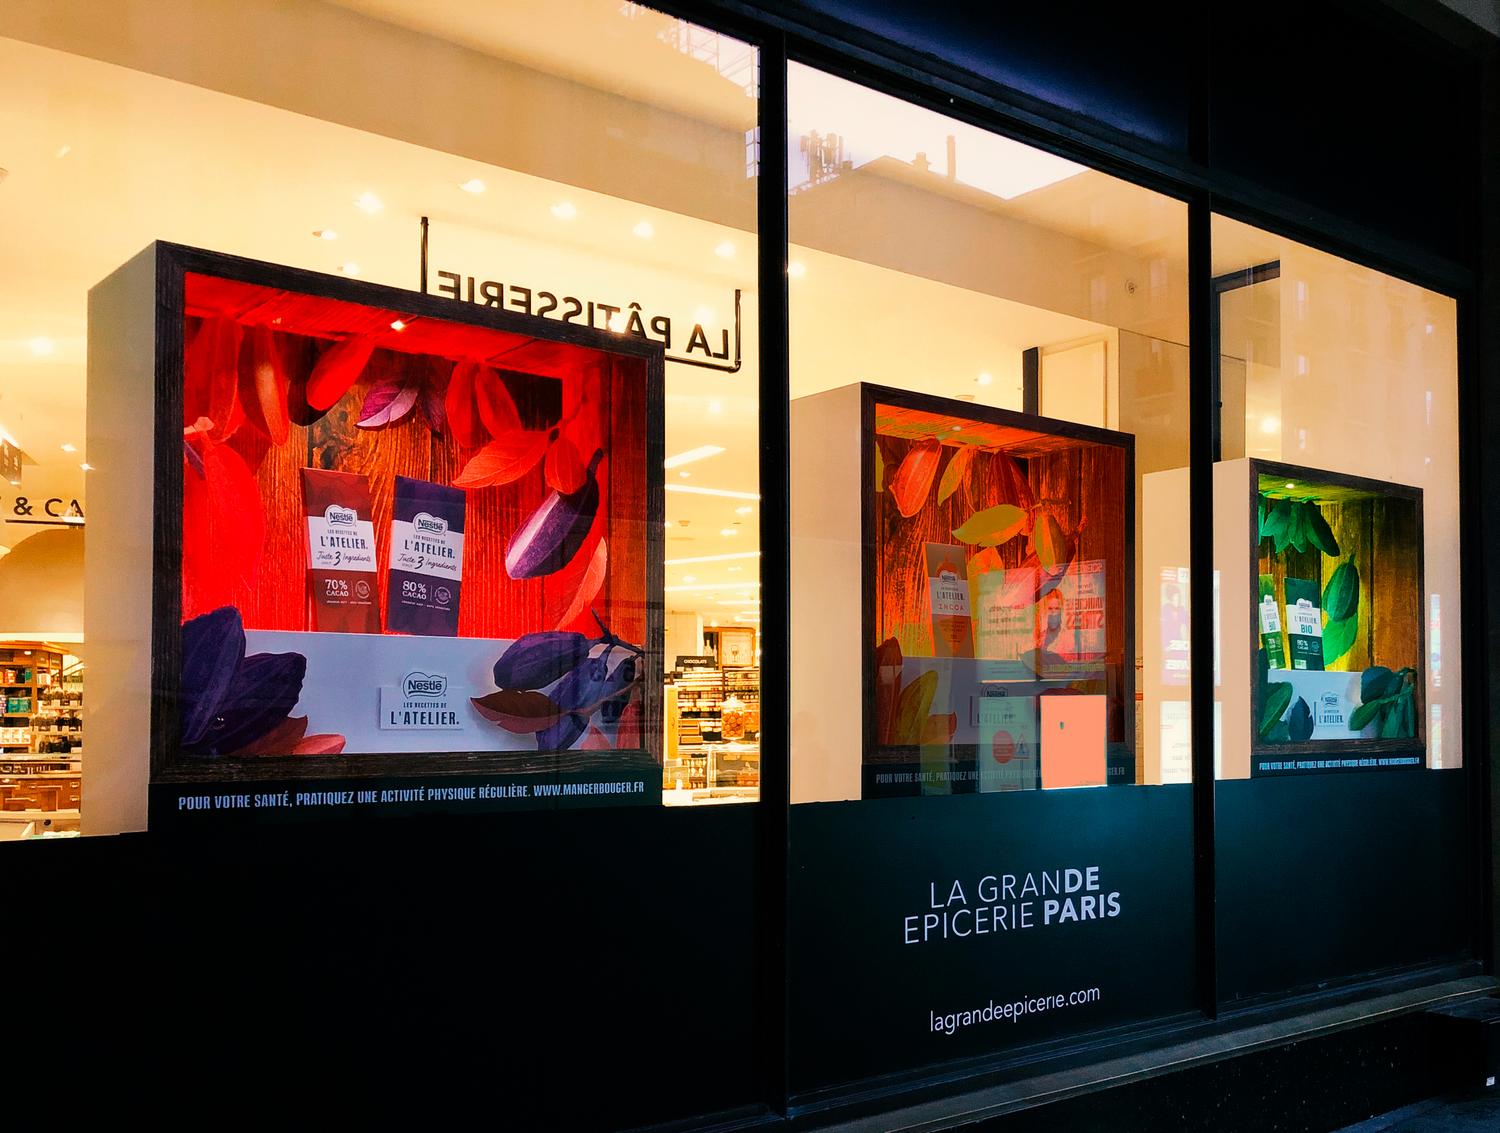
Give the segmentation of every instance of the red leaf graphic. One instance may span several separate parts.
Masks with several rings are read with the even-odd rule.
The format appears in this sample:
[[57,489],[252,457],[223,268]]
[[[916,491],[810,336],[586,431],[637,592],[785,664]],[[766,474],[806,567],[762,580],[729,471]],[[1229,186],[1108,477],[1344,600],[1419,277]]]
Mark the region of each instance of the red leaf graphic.
[[601,537],[593,553],[588,556],[578,555],[564,574],[557,576],[558,593],[571,596],[568,606],[555,623],[555,629],[562,629],[585,612],[601,589],[607,572],[608,553],[606,540]]
[[481,367],[475,377],[474,386],[474,397],[478,415],[491,436],[498,438],[509,432],[519,430],[521,426],[519,415],[513,400],[499,373],[490,367]]
[[610,750],[612,746],[607,738],[597,726],[591,723],[588,727],[582,740],[576,746],[576,750]]
[[937,439],[928,439],[914,444],[902,461],[891,482],[890,489],[901,515],[908,518],[916,514],[926,502],[940,459],[942,447]]
[[487,444],[474,455],[453,483],[456,488],[473,489],[510,483],[529,472],[542,457],[547,445],[547,433],[539,431],[515,431]]
[[356,425],[361,428],[376,428],[394,423],[406,415],[416,403],[420,390],[420,379],[412,380],[399,377],[388,377],[376,382],[367,392]]
[[643,748],[643,716],[642,701],[638,695],[634,695],[621,711],[616,730],[616,747],[623,751]]
[[472,447],[484,444],[489,437],[479,416],[474,396],[475,379],[480,369],[479,364],[469,361],[460,361],[454,365],[444,399],[445,415],[453,437],[460,446]]
[[347,740],[342,734],[318,734],[306,737],[296,744],[292,752],[295,755],[332,755],[342,753]]
[[183,584],[183,619],[191,618],[226,605],[238,605],[237,589],[254,587],[263,546],[265,520],[258,485],[242,458],[229,446],[214,443],[207,435],[198,433],[187,438],[204,470],[200,476],[189,461],[184,469]]
[[297,746],[303,741],[308,725],[308,717],[287,717],[279,724],[258,739],[231,753],[235,756],[283,756],[293,754]]
[[559,436],[547,450],[544,469],[547,484],[561,493],[570,494],[577,491],[584,483],[586,472],[575,447],[566,436]]
[[247,421],[275,444],[283,445],[289,437],[288,396],[288,380],[283,359],[273,332],[268,327],[251,327],[239,361],[239,401]]
[[559,707],[548,696],[540,692],[521,690],[501,690],[484,696],[470,699],[478,712],[485,718],[514,733],[529,734],[545,730],[556,723],[560,715]]
[[312,410],[327,410],[337,403],[354,384],[366,366],[375,348],[374,338],[368,334],[345,339],[326,349],[317,361],[307,382],[306,401]]
[[212,423],[213,440],[222,441],[231,435],[242,419],[238,399],[239,366],[242,332],[240,325],[231,319],[214,317],[203,319],[184,352],[184,421],[189,423],[206,416]]

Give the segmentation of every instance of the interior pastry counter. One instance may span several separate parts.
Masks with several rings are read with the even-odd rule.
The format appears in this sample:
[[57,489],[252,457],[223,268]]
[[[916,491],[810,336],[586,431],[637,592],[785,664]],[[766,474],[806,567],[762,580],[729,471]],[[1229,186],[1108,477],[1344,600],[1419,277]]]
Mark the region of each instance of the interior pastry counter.
[[663,802],[667,805],[754,801],[759,794],[760,750],[757,742],[723,742],[678,746],[675,755],[666,759],[663,776]]

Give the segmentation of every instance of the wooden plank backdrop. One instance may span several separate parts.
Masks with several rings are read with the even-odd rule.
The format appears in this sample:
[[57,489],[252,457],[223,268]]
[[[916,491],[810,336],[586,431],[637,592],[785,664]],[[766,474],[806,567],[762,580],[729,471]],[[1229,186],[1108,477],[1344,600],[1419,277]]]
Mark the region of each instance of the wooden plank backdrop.
[[[905,656],[934,656],[925,544],[960,544],[953,531],[977,511],[1009,501],[999,455],[983,450],[975,453],[964,481],[943,503],[936,502],[938,482],[963,441],[946,442],[925,505],[911,518],[902,517],[889,487],[891,477],[918,439],[877,434],[885,465],[885,489],[875,494],[875,635],[870,647],[895,636]],[[1125,578],[1127,515],[1125,451],[1120,447],[1049,436],[1044,450],[1019,459],[1036,500],[1047,501],[1069,534],[1080,530],[1075,561],[1099,560],[1106,563],[1106,667],[1109,671],[1110,739],[1119,740],[1123,724],[1123,670],[1125,665],[1127,603],[1134,604]],[[997,548],[1002,568],[1018,567],[1026,555],[1026,537],[1020,536]]]
[[[449,434],[434,435],[417,406],[393,425],[367,430],[356,426],[366,394],[374,383],[396,377],[446,380],[452,359],[378,348],[355,385],[321,418],[308,427],[292,424],[287,443],[277,447],[247,423],[228,442],[254,472],[265,514],[265,541],[255,584],[235,588],[235,599],[248,629],[305,631],[311,628],[306,588],[306,531],[300,471],[304,466],[362,474],[369,479],[377,554],[377,583],[383,621],[386,608],[394,482],[397,475],[450,484],[479,449],[460,446]],[[577,436],[607,452],[599,470],[599,516],[577,557],[586,561],[602,536],[608,541],[606,578],[593,604],[617,634],[639,645],[645,641],[647,536],[645,390],[643,361],[579,351],[583,365],[560,378],[506,373],[506,384],[527,427],[555,426],[564,401],[558,385],[576,381],[582,406]],[[467,491],[460,637],[511,638],[552,627],[574,598],[569,570],[527,581],[511,579],[503,566],[507,541],[549,493],[542,461],[513,483]],[[274,337],[290,374],[306,376],[329,343],[302,335],[278,333]],[[597,634],[597,628],[586,610],[569,627]],[[586,465],[593,452],[580,449],[579,457]],[[188,338],[196,332],[196,319],[189,319]],[[547,360],[556,370],[561,355]]]

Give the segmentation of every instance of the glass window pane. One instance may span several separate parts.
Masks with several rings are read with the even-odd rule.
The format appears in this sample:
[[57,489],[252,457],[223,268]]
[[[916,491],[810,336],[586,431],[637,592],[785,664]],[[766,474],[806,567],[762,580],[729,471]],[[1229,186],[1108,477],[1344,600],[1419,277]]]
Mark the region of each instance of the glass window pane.
[[[500,693],[561,694],[559,685],[509,689],[497,682],[501,655],[526,633],[583,633],[595,661],[610,649],[591,613],[619,592],[620,637],[643,649],[654,708],[638,744],[651,755],[646,789],[609,800],[701,804],[755,800],[759,789],[759,514],[756,220],[758,55],[752,46],[640,5],[584,1],[482,8],[356,0],[265,6],[231,23],[189,10],[170,45],[144,20],[98,30],[24,9],[0,18],[0,131],[8,138],[1,256],[21,266],[0,309],[0,337],[21,347],[0,353],[0,432],[20,462],[7,492],[58,503],[49,524],[9,532],[0,566],[0,668],[10,644],[46,646],[75,689],[80,664],[95,690],[88,757],[67,764],[80,780],[86,830],[144,826],[150,719],[150,546],[150,461],[132,474],[131,454],[150,443],[150,407],[105,399],[103,369],[88,383],[89,290],[156,240],[451,300],[456,320],[499,313],[533,321],[543,342],[582,326],[665,354],[659,403],[621,406],[640,386],[624,377],[601,427],[618,430],[641,474],[610,488],[612,533],[596,524],[541,582],[511,577],[507,550],[552,494],[588,481],[593,441],[566,438],[564,359],[458,335],[421,352],[394,345],[445,334],[439,319],[384,318],[378,349],[319,424],[282,420],[280,388],[303,385],[324,350],[385,310],[379,303],[313,311],[318,282],[286,287],[285,312],[215,286],[211,271],[190,290],[184,330],[194,366],[208,353],[204,322],[228,318],[242,338],[222,378],[246,425],[223,398],[191,406],[217,433],[193,432],[191,445],[235,454],[265,526],[216,522],[243,542],[237,591],[191,590],[186,619],[232,604],[250,633],[311,634],[316,628],[381,629],[386,653],[402,638],[491,652],[444,668],[462,728],[423,739],[377,728],[377,689],[437,661],[368,677],[357,701],[317,704],[329,686],[313,672],[282,719],[308,718],[306,735],[344,735],[322,742],[329,776],[381,774],[379,755],[403,751],[564,752],[554,782],[621,742],[620,697],[558,713],[557,733],[471,703]],[[406,621],[391,600],[388,549],[399,475],[465,494],[466,548],[456,624]],[[371,500],[349,505],[378,550],[367,622],[349,626],[306,599],[305,469],[365,476]],[[453,373],[477,368],[484,380],[506,373],[521,435],[544,438],[514,483],[478,485],[463,472],[508,423],[506,413],[461,439],[444,398]],[[32,569],[67,579],[52,607],[8,604],[5,575]],[[206,780],[279,773],[223,752],[193,765]],[[43,755],[70,740],[24,718],[1,721]],[[295,43],[336,43],[340,63],[284,50]],[[256,384],[255,343],[272,345],[267,397]],[[665,467],[646,468],[644,440],[655,434]],[[287,642],[258,642],[249,652],[302,653]],[[279,69],[245,68],[244,58],[286,58]],[[482,517],[508,491],[518,506]],[[421,444],[447,455],[424,462],[412,455]],[[87,513],[88,556],[73,514]],[[298,446],[321,427],[331,443]]]
[[[1220,462],[1216,468],[1216,559],[1224,614],[1219,620],[1221,742],[1218,773],[1225,778],[1347,769],[1460,766],[1459,560],[1456,305],[1450,298],[1231,220],[1214,218],[1214,246],[1222,413]],[[1236,539],[1237,523],[1254,537]]]
[[790,71],[790,247],[794,634],[793,800],[984,792],[1083,784],[1183,782],[1190,778],[1187,646],[1187,341],[1185,205],[1065,160],[800,65]]

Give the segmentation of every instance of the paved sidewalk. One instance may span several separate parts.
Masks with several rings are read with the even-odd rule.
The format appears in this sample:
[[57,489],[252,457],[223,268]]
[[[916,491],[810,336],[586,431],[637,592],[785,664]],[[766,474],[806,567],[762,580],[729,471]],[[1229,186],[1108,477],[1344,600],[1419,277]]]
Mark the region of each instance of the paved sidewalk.
[[1500,1086],[1481,1091],[1432,1099],[1399,1109],[1344,1128],[1338,1133],[1494,1133],[1500,1129]]

